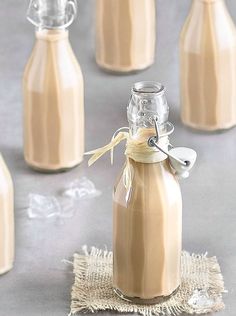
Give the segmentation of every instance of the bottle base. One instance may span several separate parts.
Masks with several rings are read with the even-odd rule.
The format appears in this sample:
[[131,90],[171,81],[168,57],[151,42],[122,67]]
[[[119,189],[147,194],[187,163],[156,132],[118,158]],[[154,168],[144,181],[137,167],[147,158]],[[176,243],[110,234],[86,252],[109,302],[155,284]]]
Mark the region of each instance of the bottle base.
[[79,161],[72,165],[67,167],[63,167],[49,168],[42,167],[38,165],[34,165],[30,163],[26,160],[27,165],[32,169],[35,171],[40,173],[51,174],[61,173],[69,171],[72,169],[76,168],[83,160],[83,159]]
[[130,297],[123,294],[119,289],[115,288],[113,288],[113,290],[118,297],[126,301],[134,304],[143,305],[153,305],[161,303],[169,299],[178,292],[180,286],[171,293],[171,294],[167,296],[160,296],[149,299],[145,299],[137,297]]
[[136,68],[126,67],[123,68],[119,67],[114,67],[111,65],[110,65],[96,61],[99,68],[106,72],[112,74],[121,75],[125,75],[134,74],[143,71],[147,69],[153,65],[154,61],[151,62],[147,64],[142,65]]
[[207,132],[211,133],[224,132],[233,128],[236,126],[236,121],[235,123],[227,124],[223,126],[203,126],[189,122],[187,122],[183,119],[182,118],[182,123],[187,127],[191,129],[196,131],[196,130],[200,132]]
[[13,268],[13,264],[10,265],[4,268],[0,269],[0,275],[6,274],[7,273]]

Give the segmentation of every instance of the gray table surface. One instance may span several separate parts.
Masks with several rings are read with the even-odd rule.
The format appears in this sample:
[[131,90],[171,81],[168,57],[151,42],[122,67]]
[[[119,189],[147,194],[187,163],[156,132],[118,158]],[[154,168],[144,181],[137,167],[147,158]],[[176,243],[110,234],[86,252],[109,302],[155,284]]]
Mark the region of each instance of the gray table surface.
[[[109,165],[109,156],[104,157],[92,168],[87,167],[86,159],[80,166],[69,172],[55,175],[43,175],[30,170],[24,162],[22,152],[22,99],[21,82],[23,70],[31,51],[34,40],[34,28],[24,19],[28,1],[16,0],[1,0],[0,7],[0,148],[13,177],[15,186],[16,257],[14,269],[0,278],[0,316],[30,316],[34,315],[63,316],[69,312],[71,287],[73,282],[73,275],[68,267],[62,263],[62,258],[70,259],[75,251],[80,251],[82,245],[102,247],[106,245],[111,249],[112,231],[112,212],[111,197],[113,184],[124,160],[121,148],[116,150],[114,167]],[[228,293],[224,298],[226,309],[217,315],[222,316],[236,316],[236,253],[235,249],[236,233],[236,197],[235,193],[236,181],[236,128],[220,134],[207,134],[193,132],[182,126],[179,117],[178,44],[178,36],[190,6],[190,0],[158,0],[157,49],[156,63],[146,71],[131,75],[119,76],[103,73],[96,65],[94,59],[94,0],[80,0],[79,17],[70,29],[71,43],[83,70],[85,83],[86,139],[86,150],[106,144],[114,130],[126,124],[126,104],[129,97],[131,84],[140,80],[156,80],[161,82],[167,87],[172,121],[177,128],[172,138],[173,144],[189,146],[197,150],[198,154],[197,164],[190,178],[181,182],[184,206],[183,219],[183,248],[191,252],[200,253],[207,253],[218,256]],[[66,184],[84,175],[91,179],[103,193],[99,198],[80,202],[75,217],[67,220],[61,226],[54,222],[30,220],[26,216],[27,196],[30,192],[56,195]],[[228,0],[227,4],[236,22],[236,4],[234,0]]]

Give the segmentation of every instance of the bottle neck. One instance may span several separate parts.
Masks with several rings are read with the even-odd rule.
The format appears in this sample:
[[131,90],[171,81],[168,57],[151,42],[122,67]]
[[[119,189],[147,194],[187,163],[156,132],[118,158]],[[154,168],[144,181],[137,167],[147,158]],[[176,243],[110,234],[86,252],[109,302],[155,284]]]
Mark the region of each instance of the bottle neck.
[[68,30],[64,29],[46,29],[36,28],[36,38],[38,39],[52,42],[59,41],[63,40],[68,39],[68,34],[69,34]]
[[209,5],[222,2],[224,3],[226,1],[222,0],[194,0],[194,2],[198,2]]
[[201,27],[205,20],[206,21],[210,19],[215,21],[219,24],[223,23],[222,20],[229,17],[229,13],[226,4],[224,0],[193,0],[192,5],[190,12],[190,15],[192,18],[195,17],[196,21],[195,20],[196,26],[192,25],[195,29],[199,24]]
[[217,6],[220,5],[225,5],[225,0],[193,0],[193,6],[210,6],[215,7],[217,4]]
[[[190,14],[196,15],[194,16],[198,19],[200,15],[204,19],[205,19],[209,18],[209,14],[212,14],[212,19],[217,21],[217,23],[223,25],[228,23],[226,19],[231,18],[225,2],[225,0],[193,0],[193,2],[192,9]],[[206,12],[210,13],[207,15],[205,15],[205,11]],[[202,23],[202,21],[198,21],[198,23]]]
[[130,135],[131,139],[138,140],[136,141],[143,142],[148,142],[148,139],[151,137],[156,135],[155,130],[155,128],[144,128],[140,127],[140,128],[130,126]]
[[139,138],[143,134],[155,134],[154,120],[157,120],[160,128],[167,122],[169,113],[169,109],[165,95],[165,89],[163,85],[157,82],[148,81],[136,82],[133,87],[131,96],[127,110],[127,115],[129,123],[130,129],[130,134],[132,138]]

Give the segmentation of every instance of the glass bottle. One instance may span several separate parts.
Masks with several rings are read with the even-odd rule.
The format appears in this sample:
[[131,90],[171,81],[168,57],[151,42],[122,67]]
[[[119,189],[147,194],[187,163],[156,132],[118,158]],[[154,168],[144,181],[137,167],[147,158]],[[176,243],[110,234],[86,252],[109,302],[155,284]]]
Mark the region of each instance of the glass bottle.
[[124,0],[120,1],[114,0],[96,0],[96,60],[98,65],[102,68],[109,71],[121,73],[133,72],[147,68],[154,62],[155,54],[156,30],[156,9],[155,0]]
[[131,185],[128,190],[124,180],[124,170],[128,167],[126,163],[116,183],[113,198],[113,284],[115,292],[122,298],[135,303],[148,304],[157,303],[176,292],[180,284],[180,264],[182,240],[182,199],[177,174],[186,177],[196,160],[196,154],[193,150],[185,148],[172,148],[169,142],[169,136],[173,130],[173,125],[168,121],[169,109],[165,95],[165,89],[161,84],[153,82],[141,82],[135,84],[132,90],[132,95],[128,107],[128,115],[130,140],[151,146],[147,157],[139,152],[134,146],[132,150],[126,149],[126,157],[128,154],[131,174]]
[[14,204],[13,183],[11,177],[7,167],[1,155],[0,156],[0,275],[5,273],[12,269],[13,266],[14,254]]
[[191,9],[182,31],[180,40],[181,78],[181,115],[183,123],[193,128],[207,131],[211,131],[230,128],[236,124],[236,108],[235,104],[236,100],[236,28],[229,14],[224,0],[193,0]]
[[30,58],[25,69],[23,80],[24,104],[24,156],[28,165],[35,169],[47,172],[51,172],[62,171],[73,167],[79,164],[83,160],[84,146],[84,88],[82,72],[70,45],[67,28],[73,21],[76,15],[76,11],[77,5],[76,0],[31,0],[27,16],[29,21],[36,26],[36,41]]

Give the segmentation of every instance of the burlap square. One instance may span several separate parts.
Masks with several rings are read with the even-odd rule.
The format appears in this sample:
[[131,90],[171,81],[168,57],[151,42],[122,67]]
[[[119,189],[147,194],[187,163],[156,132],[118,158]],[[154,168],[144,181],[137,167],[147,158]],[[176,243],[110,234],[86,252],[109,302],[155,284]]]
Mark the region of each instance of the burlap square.
[[74,267],[75,281],[72,290],[71,307],[71,311],[70,315],[74,315],[79,312],[93,312],[109,310],[124,313],[139,313],[145,316],[155,315],[159,316],[172,315],[178,315],[182,313],[195,314],[201,314],[220,310],[224,308],[224,304],[222,300],[222,293],[225,292],[223,278],[216,257],[209,258],[206,254],[202,255],[190,254],[184,251],[182,252],[181,265],[182,282],[179,291],[167,301],[160,304],[148,306],[144,305],[135,305],[119,299],[113,291],[112,286],[112,252],[105,250],[101,250],[93,247],[90,252],[84,247],[84,254],[74,254]]

